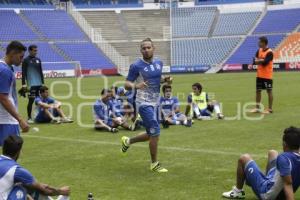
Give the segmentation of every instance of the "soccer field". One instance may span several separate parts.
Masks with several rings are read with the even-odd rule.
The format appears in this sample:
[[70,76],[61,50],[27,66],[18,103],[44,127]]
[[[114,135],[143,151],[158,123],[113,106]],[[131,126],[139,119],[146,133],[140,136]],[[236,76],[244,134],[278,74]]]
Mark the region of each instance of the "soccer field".
[[[65,81],[72,84],[72,98],[58,100],[71,104],[75,123],[71,124],[51,125],[32,125],[40,128],[40,132],[24,134],[25,143],[19,163],[31,171],[38,180],[55,186],[70,185],[72,192],[72,200],[86,200],[89,192],[93,193],[96,200],[140,199],[213,200],[221,199],[222,192],[230,190],[235,183],[235,171],[237,160],[240,154],[248,152],[252,154],[263,170],[266,164],[266,154],[268,149],[275,149],[281,152],[281,137],[283,129],[291,125],[300,126],[299,113],[300,109],[299,94],[300,73],[292,72],[277,73],[274,74],[274,114],[265,116],[262,120],[250,120],[246,118],[261,116],[256,114],[243,115],[243,110],[238,111],[238,107],[243,107],[246,103],[254,101],[255,89],[255,73],[238,73],[205,75],[201,74],[174,75],[173,86],[173,94],[178,94],[182,102],[186,101],[187,94],[191,91],[191,85],[195,82],[201,82],[206,92],[214,94],[214,98],[222,102],[224,115],[228,117],[240,116],[235,120],[224,120],[196,121],[192,128],[173,126],[168,129],[162,129],[159,147],[159,159],[169,172],[165,174],[152,173],[149,169],[149,151],[146,143],[132,146],[129,150],[127,156],[122,156],[120,152],[120,138],[124,135],[132,136],[138,133],[122,130],[117,134],[113,135],[109,133],[93,131],[94,129],[81,127],[76,123],[77,119],[78,108],[81,103],[93,103],[95,98],[86,99],[81,96],[93,95],[99,96],[100,90],[103,86],[103,79],[98,77],[81,79],[81,85],[76,78],[56,79],[46,79],[48,87],[55,81]],[[79,116],[84,124],[92,123],[92,107],[87,105],[81,109]],[[58,84],[53,88],[56,96],[68,95],[70,91],[67,85]],[[25,116],[27,99],[19,98],[19,108],[23,116]],[[246,186],[246,199],[256,199],[251,190]],[[124,77],[107,77],[110,85],[115,81],[124,80]],[[262,102],[266,103],[266,94],[264,93]],[[296,199],[300,199],[299,190]],[[79,88],[83,95],[78,95]],[[66,106],[65,111],[69,112]]]

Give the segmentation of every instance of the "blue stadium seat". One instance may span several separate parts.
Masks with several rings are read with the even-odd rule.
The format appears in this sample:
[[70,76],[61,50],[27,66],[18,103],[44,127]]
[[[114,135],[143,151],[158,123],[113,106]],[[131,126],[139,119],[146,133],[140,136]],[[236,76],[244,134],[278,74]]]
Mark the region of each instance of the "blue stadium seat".
[[63,51],[74,61],[80,61],[82,69],[110,69],[115,67],[115,65],[97,48],[93,43],[87,42],[78,42],[76,43],[56,43],[57,46]]
[[18,14],[17,14],[12,10],[1,10],[0,15],[0,28],[1,26],[0,33],[0,40],[4,41],[17,40],[37,40],[38,36],[28,27],[20,17]]
[[[255,55],[258,48],[258,40],[260,36],[249,36],[230,58],[225,62],[228,64],[252,64],[253,60],[253,58]],[[269,47],[273,49],[282,41],[285,36],[286,35],[269,35],[267,37],[269,41]]]
[[245,12],[243,13],[232,13],[220,14],[219,19],[216,25],[215,29],[213,33],[214,36],[231,35],[242,35],[247,34],[250,30],[255,24],[255,23],[258,19],[261,13],[262,12]]
[[226,57],[233,49],[237,45],[241,38],[213,38],[211,39],[206,39],[184,40],[176,40],[172,42],[173,61],[172,66],[188,66],[205,65],[209,65],[221,63]]
[[288,10],[280,10],[268,11],[267,13],[255,30],[253,34],[270,33],[285,33],[292,32],[300,23],[300,9],[290,9]]
[[210,29],[211,26],[213,22],[217,8],[215,7],[194,7],[192,8],[176,8],[172,10],[172,31],[173,37],[178,37],[199,36],[208,36]]
[[43,33],[44,36],[49,39],[66,40],[86,40],[87,38],[86,36],[77,25],[69,15],[64,11],[57,10],[53,11],[45,10],[24,10],[26,11],[22,11],[26,17],[30,20],[39,31]]

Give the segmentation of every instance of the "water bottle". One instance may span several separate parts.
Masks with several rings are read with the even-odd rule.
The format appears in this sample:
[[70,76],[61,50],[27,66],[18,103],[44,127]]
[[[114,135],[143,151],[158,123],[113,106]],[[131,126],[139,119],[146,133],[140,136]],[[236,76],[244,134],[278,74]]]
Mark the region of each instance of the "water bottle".
[[88,195],[88,200],[94,200],[93,195],[94,194],[90,193]]

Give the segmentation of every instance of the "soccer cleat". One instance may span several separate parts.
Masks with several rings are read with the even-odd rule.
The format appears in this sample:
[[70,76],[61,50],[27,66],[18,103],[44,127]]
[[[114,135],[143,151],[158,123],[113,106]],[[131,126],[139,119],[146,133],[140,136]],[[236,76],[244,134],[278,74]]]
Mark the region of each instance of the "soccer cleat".
[[73,120],[69,118],[62,118],[61,121],[63,123],[73,123]]
[[217,119],[221,119],[220,120],[224,119],[225,116],[221,113],[217,114]]
[[250,113],[261,113],[261,110],[257,108],[255,108],[251,110],[250,109]]
[[186,124],[184,125],[187,127],[192,127],[192,119],[188,119]]
[[120,130],[116,128],[115,128],[111,128],[110,132],[112,133],[116,133]]
[[53,118],[51,121],[51,123],[56,124],[60,124],[61,122],[59,118]]
[[232,199],[245,199],[245,192],[243,190],[239,190],[234,186],[232,190],[228,192],[225,192],[221,195],[225,198]]
[[169,124],[167,120],[163,120],[162,123],[163,128],[169,128]]
[[130,146],[129,141],[130,138],[125,136],[124,135],[121,139],[122,147],[121,149],[122,153],[126,153]]
[[27,121],[28,124],[34,124],[34,122],[30,117]]
[[272,114],[273,112],[273,110],[271,109],[267,109],[263,111],[262,114]]
[[150,168],[151,171],[161,173],[165,173],[169,171],[167,169],[162,167],[158,161],[154,163],[151,163]]

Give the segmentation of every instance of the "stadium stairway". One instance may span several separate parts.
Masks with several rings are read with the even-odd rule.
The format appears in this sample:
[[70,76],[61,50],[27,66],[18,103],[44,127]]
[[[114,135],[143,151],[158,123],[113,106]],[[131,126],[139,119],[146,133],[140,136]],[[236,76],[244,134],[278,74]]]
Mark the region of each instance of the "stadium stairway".
[[292,33],[292,34],[285,38],[282,42],[274,52],[274,60],[276,60],[276,62],[295,62],[300,61],[300,33]]
[[42,40],[46,40],[46,36],[30,21],[24,14],[21,10],[21,12],[19,14],[20,17],[26,25],[30,27],[33,32]]

